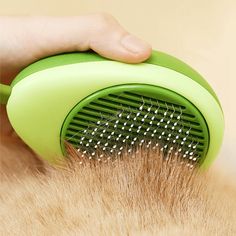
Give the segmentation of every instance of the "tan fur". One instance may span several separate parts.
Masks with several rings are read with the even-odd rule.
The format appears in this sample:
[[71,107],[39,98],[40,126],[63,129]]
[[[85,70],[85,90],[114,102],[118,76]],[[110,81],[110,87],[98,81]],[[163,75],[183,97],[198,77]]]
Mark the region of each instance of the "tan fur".
[[[1,162],[6,164],[0,166],[1,179],[0,188],[0,235],[236,235],[236,193],[235,180],[231,181],[217,171],[211,171],[211,173],[203,173],[196,170],[190,170],[180,157],[175,158],[171,155],[168,160],[163,160],[162,154],[159,150],[145,149],[139,150],[139,154],[125,154],[121,160],[107,162],[89,161],[72,152],[72,159],[64,166],[56,168],[51,168],[45,164],[41,165],[28,153],[18,150],[18,159],[14,156],[15,150],[10,153],[9,147],[4,149],[5,144],[0,148],[5,150],[5,154],[0,156]],[[25,155],[19,156],[20,152]]]

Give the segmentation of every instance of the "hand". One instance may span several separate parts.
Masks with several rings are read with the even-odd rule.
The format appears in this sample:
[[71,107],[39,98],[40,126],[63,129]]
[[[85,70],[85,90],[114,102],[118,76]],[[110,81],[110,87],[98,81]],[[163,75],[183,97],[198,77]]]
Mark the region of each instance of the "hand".
[[137,63],[143,61],[149,57],[151,52],[151,47],[145,42],[130,34],[120,26],[118,22],[111,16],[106,14],[94,14],[89,15],[74,17],[0,17],[0,68],[1,74],[0,78],[1,82],[8,84],[15,76],[19,71],[29,64],[41,58],[51,55],[65,52],[76,51],[84,51],[91,49],[103,56],[112,59],[129,63]]
[[[151,47],[145,42],[130,34],[124,29],[119,24],[112,16],[105,14],[94,14],[92,15],[70,17],[0,17],[0,82],[8,84],[12,81],[19,71],[31,63],[41,58],[51,55],[65,52],[78,51],[84,51],[91,49],[103,56],[112,59],[129,63],[137,63],[143,61],[149,57],[151,53]],[[1,106],[0,114],[1,122],[1,141],[4,138],[8,140],[16,137],[6,115],[5,106]]]

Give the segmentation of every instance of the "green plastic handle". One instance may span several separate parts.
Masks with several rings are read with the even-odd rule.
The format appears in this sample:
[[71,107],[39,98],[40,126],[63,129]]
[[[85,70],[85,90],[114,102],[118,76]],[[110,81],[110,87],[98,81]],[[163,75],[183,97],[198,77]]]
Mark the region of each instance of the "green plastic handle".
[[10,96],[12,90],[11,86],[2,84],[0,84],[0,104],[6,104]]

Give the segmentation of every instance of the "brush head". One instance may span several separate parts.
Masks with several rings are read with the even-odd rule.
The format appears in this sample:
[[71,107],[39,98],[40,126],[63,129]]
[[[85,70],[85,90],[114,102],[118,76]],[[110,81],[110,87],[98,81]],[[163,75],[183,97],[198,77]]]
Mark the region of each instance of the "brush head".
[[98,160],[108,155],[120,156],[123,150],[130,152],[134,151],[135,147],[144,145],[153,148],[158,148],[165,153],[174,152],[193,162],[199,163],[203,166],[208,166],[215,157],[219,149],[223,135],[223,114],[218,100],[214,92],[204,79],[196,72],[179,60],[165,54],[153,51],[152,57],[146,62],[136,65],[132,65],[108,60],[93,53],[75,53],[55,56],[44,59],[33,64],[21,72],[12,83],[12,93],[8,102],[7,107],[9,118],[16,131],[26,143],[45,159],[53,163],[66,155],[65,143],[71,144],[80,152],[90,159],[99,156]]
[[95,93],[89,96],[75,106],[66,119],[63,126],[61,135],[62,139],[61,145],[65,151],[65,140],[90,159],[95,158],[102,161],[104,156],[121,156],[124,151],[133,152],[137,146],[144,146],[154,148],[159,148],[164,154],[168,152],[174,152],[191,161],[201,163],[204,159],[208,150],[209,138],[207,124],[198,109],[190,102],[178,94],[166,89],[160,87],[142,84],[132,85],[124,85],[111,87]]

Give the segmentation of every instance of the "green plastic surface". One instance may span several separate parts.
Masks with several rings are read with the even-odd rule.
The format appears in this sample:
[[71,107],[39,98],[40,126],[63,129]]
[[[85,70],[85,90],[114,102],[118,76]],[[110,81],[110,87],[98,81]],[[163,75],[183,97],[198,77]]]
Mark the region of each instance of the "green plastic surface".
[[89,95],[108,87],[127,84],[143,84],[157,86],[170,90],[180,95],[190,101],[200,112],[206,121],[209,131],[209,148],[204,161],[200,167],[206,168],[214,159],[219,150],[223,138],[224,122],[223,114],[218,102],[213,95],[203,86],[199,83],[185,75],[169,68],[152,64],[144,63],[133,65],[106,60],[100,60],[87,63],[75,63],[57,66],[41,70],[30,74],[21,80],[14,84],[10,98],[7,105],[8,116],[14,128],[21,138],[39,154],[45,159],[53,163],[60,157],[62,157],[61,142],[61,128],[66,116],[68,115],[73,107]]
[[10,96],[11,92],[11,87],[7,85],[1,84],[0,85],[0,104],[6,104]]
[[[22,79],[29,75],[45,69],[59,66],[77,63],[97,61],[101,61],[110,60],[99,55],[93,52],[89,51],[90,52],[81,52],[62,54],[49,57],[38,61],[32,64],[20,72],[17,76],[12,83],[12,87],[13,86]],[[180,60],[174,57],[162,52],[155,51],[153,50],[151,57],[143,63],[151,64],[160,66],[168,68],[174,70],[187,76],[195,81],[201,85],[211,93],[220,105],[220,103],[215,93],[211,87],[203,77],[197,72],[192,68]]]

